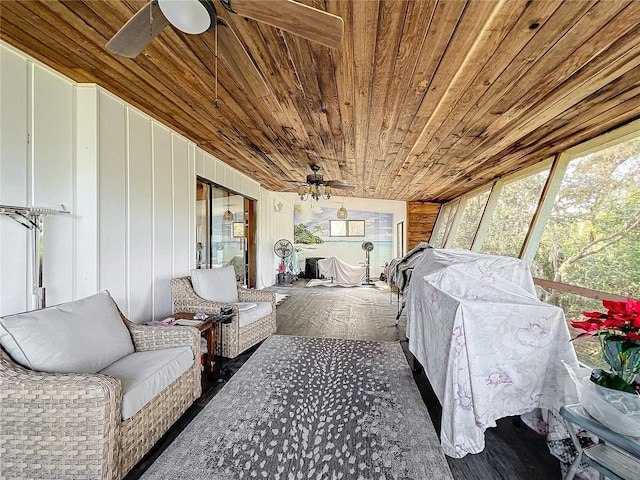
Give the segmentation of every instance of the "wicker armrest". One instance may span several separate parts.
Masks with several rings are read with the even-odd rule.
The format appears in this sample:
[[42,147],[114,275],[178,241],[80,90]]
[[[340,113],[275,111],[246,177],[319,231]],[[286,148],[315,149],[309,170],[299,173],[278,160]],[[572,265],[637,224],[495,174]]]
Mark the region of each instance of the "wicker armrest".
[[[56,374],[31,371],[14,363],[5,352],[0,350],[0,451],[13,453],[3,460],[2,473],[6,478],[29,477],[58,477],[62,468],[69,468],[68,474],[76,467],[81,466],[86,478],[115,478],[119,471],[118,463],[119,428],[121,417],[122,393],[120,380],[101,374]],[[52,457],[57,459],[54,466],[51,461]]]
[[263,290],[256,290],[239,287],[238,292],[239,300],[242,302],[271,302],[274,309],[275,309],[276,296],[275,292]]
[[147,351],[182,346],[191,346],[194,353],[194,358],[199,359],[201,346],[200,347],[201,337],[199,330],[193,327],[187,327],[173,328],[162,326],[152,326],[136,324],[125,319],[125,323],[129,329],[136,351]]
[[197,295],[194,291],[189,277],[173,278],[171,284],[173,300],[174,312],[183,312],[204,313],[210,315],[219,314],[222,307],[227,306],[232,306],[236,315],[238,314],[237,307],[228,302],[219,302],[207,300]]

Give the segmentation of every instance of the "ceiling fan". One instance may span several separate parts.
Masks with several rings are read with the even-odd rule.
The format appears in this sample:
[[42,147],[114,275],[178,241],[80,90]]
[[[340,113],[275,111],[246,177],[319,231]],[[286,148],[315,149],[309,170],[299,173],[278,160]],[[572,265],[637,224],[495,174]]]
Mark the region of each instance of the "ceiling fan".
[[[217,32],[218,49],[236,75],[258,96],[265,96],[268,92],[264,80],[233,30],[218,16],[214,0],[151,0],[148,4],[141,8],[111,39],[105,46],[109,51],[134,59],[165,28],[170,25],[187,34],[198,34],[205,33],[214,38]],[[324,11],[290,0],[218,0],[221,6],[229,12],[264,23],[332,48],[337,48],[343,36],[344,26],[342,18]]]
[[355,186],[346,184],[339,180],[324,180],[323,175],[319,174],[320,167],[317,165],[311,165],[311,169],[313,173],[306,175],[306,182],[295,182],[300,185],[286,188],[280,191],[296,190],[301,200],[306,200],[309,196],[318,201],[320,198],[329,199],[333,193],[333,189],[350,190],[355,190]]

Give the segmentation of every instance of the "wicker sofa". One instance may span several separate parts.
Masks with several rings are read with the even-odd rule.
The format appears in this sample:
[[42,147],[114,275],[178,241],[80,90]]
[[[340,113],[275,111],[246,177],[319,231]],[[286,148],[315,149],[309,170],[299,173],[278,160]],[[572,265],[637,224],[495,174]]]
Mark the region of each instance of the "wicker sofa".
[[[276,301],[274,292],[262,290],[252,290],[237,286],[232,266],[217,269],[193,271],[191,277],[182,277],[173,279],[171,284],[174,312],[184,312],[212,314],[218,314],[222,306],[231,306],[234,314],[231,323],[222,325],[221,339],[221,349],[216,345],[216,354],[229,358],[233,358],[249,348],[264,340],[276,331]],[[208,299],[198,295],[192,284],[192,278],[196,273],[205,274],[221,274],[222,283],[214,286],[212,296]],[[243,303],[265,303],[270,304],[264,315],[253,319],[249,323],[245,323],[246,315],[254,312],[242,311]],[[199,292],[204,295],[207,293]]]
[[[4,317],[0,321],[0,426],[0,478],[120,479],[133,467],[201,394],[200,352],[201,342],[198,329],[187,327],[153,327],[135,324],[125,319],[106,291],[95,296],[42,310]],[[152,387],[147,383],[152,376],[147,374],[134,380],[124,375],[119,378],[103,372],[117,372],[122,362],[138,371],[148,367],[155,371],[163,367],[163,358],[172,358],[168,373],[162,372],[164,385],[154,377]],[[132,349],[131,354],[112,362],[110,347]],[[73,365],[75,351],[90,352],[86,361]],[[54,362],[53,372],[29,368],[44,362]],[[45,345],[41,351],[28,351],[34,345],[23,345],[36,341]],[[74,331],[89,328],[81,339],[74,338]],[[20,328],[33,329],[28,340]],[[96,362],[109,365],[96,373]],[[137,396],[127,404],[127,397],[133,390]]]

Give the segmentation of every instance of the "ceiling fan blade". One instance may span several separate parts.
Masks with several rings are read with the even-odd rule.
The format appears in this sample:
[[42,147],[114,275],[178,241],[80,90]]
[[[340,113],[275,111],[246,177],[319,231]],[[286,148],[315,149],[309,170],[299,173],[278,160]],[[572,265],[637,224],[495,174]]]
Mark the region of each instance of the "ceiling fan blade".
[[337,48],[340,44],[344,30],[344,23],[341,17],[329,13],[291,0],[221,0],[223,4],[228,3],[233,11],[238,14],[270,25],[331,48]]
[[346,184],[341,181],[335,180],[331,180],[329,181],[325,181],[325,185],[326,185],[332,188],[338,189],[349,190],[353,190],[356,188],[355,186]]
[[215,28],[217,28],[218,42],[219,53],[224,57],[226,65],[228,65],[235,75],[245,86],[248,90],[259,97],[263,97],[269,94],[269,90],[262,76],[233,30],[226,23],[217,18],[217,27],[210,28],[207,32],[215,42]]
[[111,52],[131,58],[134,58],[143,51],[146,47],[169,23],[161,11],[156,1],[151,1],[133,16],[127,22],[111,39],[105,46]]

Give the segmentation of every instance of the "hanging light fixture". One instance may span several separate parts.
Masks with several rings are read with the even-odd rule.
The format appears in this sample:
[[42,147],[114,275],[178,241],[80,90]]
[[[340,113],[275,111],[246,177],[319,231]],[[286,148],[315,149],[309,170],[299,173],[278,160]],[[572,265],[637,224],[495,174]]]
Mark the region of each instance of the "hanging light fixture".
[[342,206],[338,209],[337,214],[337,218],[343,220],[347,219],[348,217],[348,213],[347,209],[344,208],[343,204],[341,204]]
[[227,222],[231,222],[234,218],[234,214],[233,213],[230,209],[229,200],[230,195],[228,193],[227,196],[227,209],[223,214],[223,221]]
[[307,185],[303,186],[298,189],[298,193],[300,200],[304,201],[310,197],[317,201],[322,198],[326,200],[330,199],[332,193],[332,188],[328,185],[326,185],[322,175],[318,174],[320,167],[315,165],[311,167],[313,174],[307,175],[306,181]]

